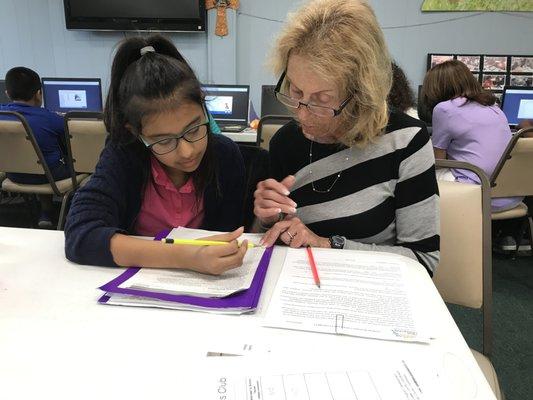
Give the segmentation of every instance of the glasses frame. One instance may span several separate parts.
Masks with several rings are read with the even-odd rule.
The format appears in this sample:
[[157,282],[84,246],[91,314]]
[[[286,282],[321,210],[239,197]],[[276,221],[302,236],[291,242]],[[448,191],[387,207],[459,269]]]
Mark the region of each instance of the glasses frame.
[[[194,143],[199,141],[205,138],[209,134],[209,130],[210,120],[204,103],[202,107],[206,119],[204,122],[193,126],[189,128],[180,134],[176,135],[170,135],[153,143],[149,143],[142,134],[139,134],[139,140],[145,145],[147,149],[158,155],[164,155],[169,153],[173,151],[178,147],[180,139],[182,139],[189,143]],[[170,150],[163,153],[156,152],[153,147],[157,144],[161,142],[170,139],[176,139],[176,145]],[[204,125],[207,126],[206,132],[204,136],[195,140],[189,140],[184,136],[191,131]]]
[[[332,111],[333,113],[332,117],[337,117],[352,99],[354,97],[351,95],[343,101],[337,109],[329,107],[321,106],[313,104],[307,103],[302,102],[287,95],[280,92],[281,87],[284,80],[286,76],[286,69],[280,77],[276,86],[274,90],[277,100],[285,106],[296,110],[300,108],[300,106],[305,106],[310,113],[316,116],[325,117],[324,115],[319,115],[313,112],[309,107],[310,106]],[[280,100],[278,96],[289,99],[293,101],[298,103],[298,105],[294,107],[287,104]]]

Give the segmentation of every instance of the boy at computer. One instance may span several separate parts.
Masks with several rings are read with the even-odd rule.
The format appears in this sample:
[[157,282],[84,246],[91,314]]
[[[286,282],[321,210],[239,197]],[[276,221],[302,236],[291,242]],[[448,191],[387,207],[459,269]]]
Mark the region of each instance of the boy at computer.
[[[11,111],[20,113],[24,116],[32,130],[53,177],[56,181],[70,177],[70,173],[63,160],[64,148],[64,121],[62,117],[41,107],[42,103],[42,95],[40,77],[35,71],[24,67],[15,67],[8,71],[5,78],[6,94],[11,100],[10,104],[0,105],[0,111]],[[39,195],[41,206],[41,212],[38,224],[40,228],[51,228],[52,195]],[[12,173],[8,173],[7,177],[14,182],[24,184],[43,184],[48,182],[46,175]],[[0,116],[5,119],[10,117]]]

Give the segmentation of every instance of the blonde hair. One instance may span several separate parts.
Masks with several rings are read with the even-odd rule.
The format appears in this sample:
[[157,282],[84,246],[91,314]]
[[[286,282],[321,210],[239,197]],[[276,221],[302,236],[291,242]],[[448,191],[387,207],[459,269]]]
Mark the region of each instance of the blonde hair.
[[358,0],[312,0],[294,13],[289,15],[289,19],[277,40],[271,59],[274,72],[279,75],[286,69],[290,54],[303,55],[308,61],[311,68],[324,79],[334,82],[346,99],[352,95],[352,99],[339,117],[343,119],[341,125],[347,133],[341,138],[341,142],[348,146],[356,145],[363,146],[382,133],[388,122],[387,97],[392,83],[391,62],[383,34],[373,11],[366,1]]

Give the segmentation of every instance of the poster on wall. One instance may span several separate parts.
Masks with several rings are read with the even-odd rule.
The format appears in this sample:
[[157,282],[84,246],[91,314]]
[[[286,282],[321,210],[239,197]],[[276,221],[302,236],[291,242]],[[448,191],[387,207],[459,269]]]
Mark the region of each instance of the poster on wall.
[[421,9],[423,12],[442,11],[501,11],[524,12],[529,12],[533,11],[533,2],[530,0],[424,0]]

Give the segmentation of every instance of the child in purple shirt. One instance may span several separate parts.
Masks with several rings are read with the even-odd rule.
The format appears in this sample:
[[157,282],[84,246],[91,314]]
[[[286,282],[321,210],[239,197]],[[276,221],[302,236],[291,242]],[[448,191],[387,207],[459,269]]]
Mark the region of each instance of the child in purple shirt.
[[[467,162],[481,168],[490,177],[494,170],[512,136],[506,117],[496,104],[494,95],[489,92],[484,91],[478,81],[463,63],[454,60],[445,62],[434,67],[428,72],[424,80],[423,93],[424,99],[432,113],[432,119],[433,131],[432,140],[436,158],[454,160]],[[512,209],[522,201],[523,197],[492,198],[492,210],[497,212]],[[455,181],[480,184],[479,178],[473,172],[459,169],[451,169]]]

